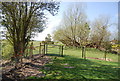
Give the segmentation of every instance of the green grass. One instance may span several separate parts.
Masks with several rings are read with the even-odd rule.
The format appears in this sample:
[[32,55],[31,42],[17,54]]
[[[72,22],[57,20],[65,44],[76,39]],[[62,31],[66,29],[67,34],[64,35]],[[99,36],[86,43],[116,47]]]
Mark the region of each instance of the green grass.
[[[104,56],[105,52],[99,50],[94,48],[86,48],[86,57],[90,57],[101,58],[106,58]],[[69,55],[73,57],[80,58],[82,58],[82,52],[80,48],[75,49],[77,48],[64,48],[64,55]],[[50,54],[58,54],[59,56],[59,51],[60,53],[59,48],[57,45],[56,47],[52,46],[47,46],[49,47],[47,53]],[[117,54],[107,53],[107,57],[106,55],[107,58],[112,60],[114,62],[118,62],[118,55]],[[33,54],[39,54],[39,47],[36,47],[34,51],[33,49]],[[39,44],[34,45],[37,46],[39,46]],[[43,49],[43,46],[42,47]]]
[[[112,59],[112,61],[111,62],[107,61],[98,60],[92,59],[84,59],[80,58],[82,57],[81,49],[79,48],[64,48],[64,57],[59,57],[59,47],[49,46],[47,54],[50,55],[53,60],[51,63],[45,65],[45,67],[50,67],[50,70],[46,70],[44,69],[42,70],[43,72],[46,76],[42,78],[37,78],[32,76],[28,78],[34,79],[38,79],[38,80],[39,81],[39,79],[79,79],[85,80],[90,79],[118,79],[118,71],[120,68],[119,66],[118,68],[118,55],[109,53],[107,53],[107,58]],[[100,58],[104,58],[104,52],[93,48],[86,48],[86,57],[93,57]],[[39,47],[36,47],[34,51],[33,50],[34,54],[38,54],[39,52]],[[38,41],[36,42],[34,42],[34,46],[38,46],[40,45]],[[68,67],[73,67],[71,68],[66,68]],[[56,59],[54,58],[57,57]]]
[[[59,47],[58,46],[48,45],[48,49],[47,53],[52,54],[59,54]],[[35,42],[34,44],[35,50],[33,50],[33,54],[39,54],[39,46],[40,46],[39,42]],[[41,49],[43,49],[43,46],[41,46]],[[36,46],[37,46],[37,47],[36,48]]]
[[[116,63],[112,64],[111,63],[107,63],[107,64],[101,61],[98,61],[94,62],[93,60],[89,60],[79,59],[73,58],[69,59],[70,57],[67,59],[68,58],[64,59],[60,59],[54,60],[54,62],[55,63],[46,65],[47,67],[51,67],[51,70],[49,71],[45,71],[46,73],[46,77],[44,78],[49,79],[47,78],[54,79],[115,79],[119,78],[117,76],[117,71],[118,69],[112,67],[116,67],[117,65]],[[68,66],[75,67],[73,68],[66,68],[64,67]],[[64,64],[68,63],[67,64],[69,65],[62,65]]]
[[[82,59],[81,56],[81,49],[77,49],[73,48],[75,49],[66,48],[65,50],[64,48],[64,57],[57,57],[55,60],[56,55],[58,55],[57,53],[53,54],[52,59],[53,57],[53,62],[50,63],[45,65],[45,67],[50,67],[50,70],[42,70],[43,72],[46,76],[42,78],[29,77],[29,78],[42,79],[80,79],[84,80],[91,79],[118,79],[118,68],[119,70],[117,59],[118,61],[118,56],[114,54],[109,53],[107,54],[107,58],[109,58],[113,60],[112,62],[99,60],[91,59]],[[93,49],[89,48],[87,49],[86,50],[86,56],[88,57],[92,57],[103,58],[104,56],[104,52],[100,51],[96,49]],[[57,48],[52,48],[50,49],[54,52],[58,52]],[[65,68],[67,67],[73,67],[71,68]]]
[[[104,52],[94,48],[86,48],[86,57],[91,57],[100,58],[104,58]],[[82,57],[82,53],[81,49],[77,49],[73,48],[74,49],[68,49],[68,48],[64,50],[64,55],[69,55],[77,58],[81,58]],[[108,59],[112,59],[112,61],[117,62],[118,62],[118,55],[117,54],[107,53],[107,57]]]

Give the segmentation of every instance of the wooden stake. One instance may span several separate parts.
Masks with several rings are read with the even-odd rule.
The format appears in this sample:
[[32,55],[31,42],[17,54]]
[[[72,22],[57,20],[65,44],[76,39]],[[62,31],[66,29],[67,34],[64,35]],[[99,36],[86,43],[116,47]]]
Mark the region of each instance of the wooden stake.
[[86,59],[86,49],[84,45],[84,59]]
[[85,46],[83,46],[82,49],[82,58],[86,59],[86,57]]
[[32,58],[33,52],[33,41],[30,46],[30,51],[29,49],[30,54],[30,58]]
[[61,46],[61,56],[63,56],[63,46]]
[[45,55],[45,45],[44,43],[44,48],[43,52]]
[[84,47],[82,47],[82,59],[84,56]]
[[39,53],[40,55],[41,53],[41,44],[40,42]]
[[61,55],[61,46],[59,46],[59,55]]
[[105,58],[105,62],[106,60],[106,58],[107,52],[106,50],[104,54]]
[[48,50],[48,45],[46,43],[46,55]]

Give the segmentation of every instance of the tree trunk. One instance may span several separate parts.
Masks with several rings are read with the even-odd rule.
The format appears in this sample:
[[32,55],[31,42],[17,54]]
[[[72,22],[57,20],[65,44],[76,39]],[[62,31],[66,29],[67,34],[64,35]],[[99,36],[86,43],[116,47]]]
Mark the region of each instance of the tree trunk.
[[20,43],[15,42],[14,45],[14,56],[15,66],[17,69],[19,62],[21,67],[22,65],[22,59],[25,51],[24,48],[25,44],[22,43],[24,42],[18,42]]

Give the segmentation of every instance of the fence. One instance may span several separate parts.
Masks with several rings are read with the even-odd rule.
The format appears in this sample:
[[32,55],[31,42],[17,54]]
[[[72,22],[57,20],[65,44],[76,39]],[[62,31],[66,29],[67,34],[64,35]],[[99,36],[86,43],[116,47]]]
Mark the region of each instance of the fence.
[[[34,46],[32,42],[29,47],[30,48],[26,50],[26,56],[28,56],[32,57],[33,54],[41,54],[43,56],[44,55],[48,55],[46,54],[51,55],[49,54],[53,55],[57,55],[56,54],[60,56],[63,56],[63,46],[61,45],[49,44],[45,44],[39,43],[39,45],[35,46]],[[95,52],[93,56],[93,54],[90,56],[86,53],[90,52],[88,51],[89,49],[83,46],[81,52],[81,57],[85,59],[88,58],[90,58],[92,56],[94,58],[96,58],[96,57],[95,54],[96,56]],[[105,51],[103,55],[103,56],[100,57],[99,54],[97,58],[103,58],[105,59],[103,60],[107,60],[108,55],[107,57],[107,51]]]
[[[39,46],[34,46],[33,43],[34,42],[32,42],[26,51],[26,58],[28,56],[32,57],[33,54],[39,54],[44,55],[51,54],[50,51],[52,51],[52,54],[59,54],[61,56],[63,56],[63,46],[62,45],[48,44],[44,44],[40,43]],[[50,49],[52,48],[55,48],[55,50]],[[58,50],[58,53],[55,51]],[[59,49],[56,49],[57,48]],[[53,52],[54,52],[55,53],[53,53]]]
[[[55,44],[43,44],[43,45],[40,43],[40,49],[39,49],[39,54],[59,54],[60,56],[63,56],[63,46],[60,45],[55,45]],[[58,50],[57,52],[56,50]],[[43,46],[43,48],[42,47]],[[55,49],[54,49],[55,48]],[[56,49],[57,48],[57,49]],[[53,49],[54,49],[54,50]],[[43,51],[43,52],[42,52]],[[51,52],[52,52],[52,53]],[[54,53],[53,53],[54,52]],[[58,53],[57,53],[58,52]]]
[[[89,50],[92,48],[87,48],[83,46],[81,50],[81,57],[85,59],[87,58],[91,58],[103,60],[109,61],[113,59],[110,59],[110,54],[111,56],[113,55],[108,53],[110,52],[108,50],[100,51],[100,50],[97,52],[94,51],[99,49],[96,49],[92,51]],[[90,52],[92,53],[89,53]],[[90,54],[91,54],[91,55],[90,56]],[[108,56],[108,54],[109,54],[109,55]]]

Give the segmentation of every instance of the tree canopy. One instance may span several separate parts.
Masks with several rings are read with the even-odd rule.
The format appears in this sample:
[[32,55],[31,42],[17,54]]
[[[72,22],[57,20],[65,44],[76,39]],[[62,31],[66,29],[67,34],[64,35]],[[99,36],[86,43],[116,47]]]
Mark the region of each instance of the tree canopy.
[[97,46],[97,48],[101,46],[103,44],[101,43],[108,42],[109,41],[110,33],[108,30],[108,26],[109,27],[111,26],[109,24],[110,20],[109,16],[100,16],[94,20],[92,24],[91,35],[91,40],[93,44],[94,42]]
[[43,30],[45,26],[46,19],[45,14],[46,11],[50,12],[53,16],[56,14],[57,14],[59,7],[59,2],[52,1],[48,2],[44,2],[40,1],[42,2],[2,2],[0,6],[0,10],[2,15],[2,19],[1,23],[7,30],[7,32],[6,37],[13,46],[14,48],[14,53],[13,53],[15,57],[19,56],[20,54],[23,55],[28,45],[28,43],[30,40],[30,38],[34,36],[36,32],[40,32],[43,31]]
[[69,46],[77,46],[77,47],[81,45],[81,46],[84,45],[84,44],[87,40],[89,36],[89,29],[90,31],[88,20],[87,22],[87,17],[85,13],[85,5],[83,4],[73,4],[75,5],[71,5],[73,6],[69,8],[64,12],[63,18],[60,24],[60,28],[59,29],[55,31],[54,35],[54,39],[55,39],[62,42],[63,43]]

